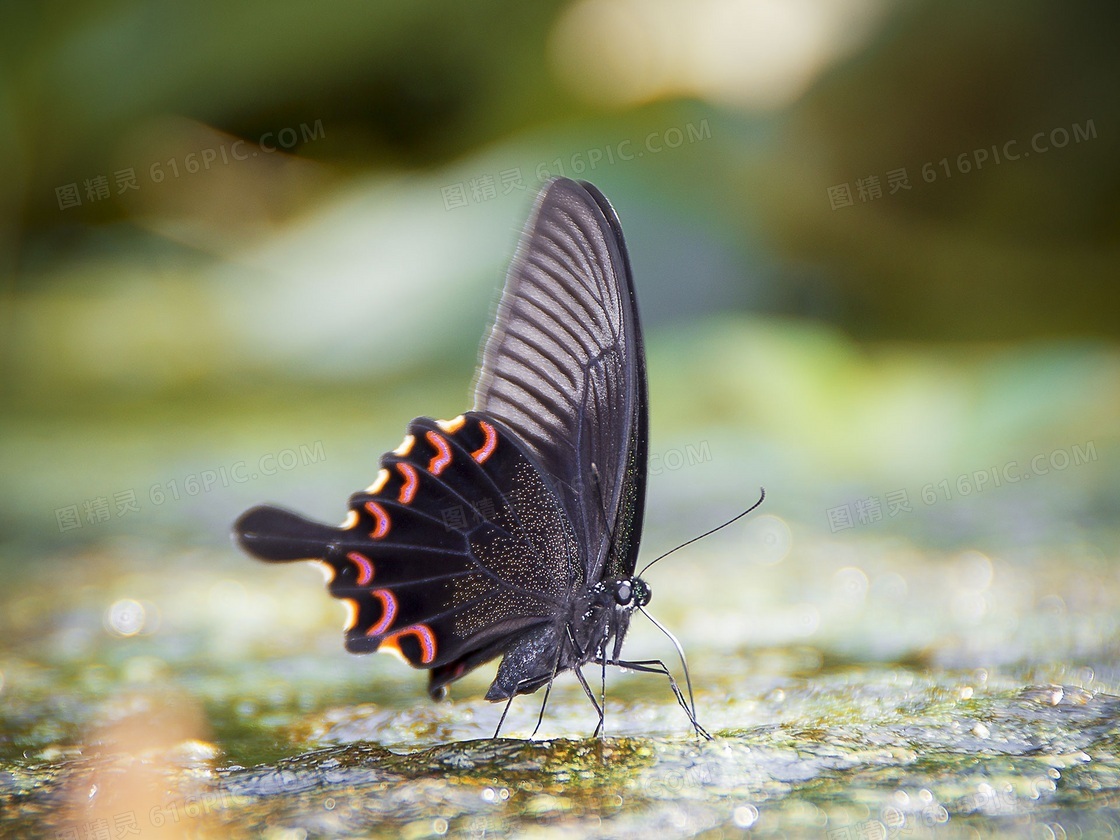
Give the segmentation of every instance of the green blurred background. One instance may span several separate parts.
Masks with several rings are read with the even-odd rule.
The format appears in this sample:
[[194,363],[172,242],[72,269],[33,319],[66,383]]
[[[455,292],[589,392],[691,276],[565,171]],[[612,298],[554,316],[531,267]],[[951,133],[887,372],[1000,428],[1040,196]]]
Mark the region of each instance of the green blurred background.
[[[716,0],[580,0],[574,3],[176,2],[5,3],[0,28],[0,261],[3,351],[0,517],[3,574],[10,583],[98,579],[82,596],[95,617],[137,589],[125,569],[178,581],[203,571],[255,584],[261,572],[226,544],[229,523],[249,504],[270,499],[333,521],[414,415],[452,416],[467,408],[477,350],[536,186],[556,174],[592,179],[617,206],[629,241],[648,339],[654,441],[647,551],[661,551],[751,504],[761,484],[770,491],[763,517],[725,542],[752,563],[774,564],[816,540],[843,554],[856,539],[989,552],[1058,543],[1086,556],[1115,559],[1118,497],[1120,186],[1118,9],[1095,3]],[[12,609],[8,639],[35,639],[41,604]]]
[[[362,486],[412,414],[453,414],[465,407],[477,348],[532,191],[557,173],[594,180],[618,207],[629,240],[650,344],[655,449],[701,452],[776,490],[771,509],[829,528],[822,510],[866,492],[919,486],[1092,440],[1101,461],[1078,479],[1110,486],[1104,463],[1116,433],[1120,242],[1120,60],[1112,42],[1120,13],[1096,3],[704,2],[589,0],[573,3],[194,3],[113,2],[5,4],[0,81],[0,270],[3,277],[3,533],[21,555],[180,527],[184,539],[210,541],[243,503],[263,496],[306,503],[332,517],[346,489]],[[222,477],[240,461],[321,443],[325,458],[256,482]],[[702,468],[653,482],[666,497],[712,481]],[[208,488],[156,505],[152,489],[194,475]],[[1094,515],[1114,513],[1113,496],[1097,491]],[[1019,520],[989,526],[1015,532]]]

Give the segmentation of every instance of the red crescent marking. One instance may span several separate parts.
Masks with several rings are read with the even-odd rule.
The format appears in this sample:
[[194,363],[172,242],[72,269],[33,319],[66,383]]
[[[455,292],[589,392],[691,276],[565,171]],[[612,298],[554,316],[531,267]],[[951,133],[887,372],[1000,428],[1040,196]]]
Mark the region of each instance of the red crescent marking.
[[373,636],[380,635],[386,632],[391,625],[397,611],[397,602],[391,592],[387,590],[375,590],[370,594],[381,602],[383,614],[380,620],[366,631],[366,636]]
[[415,496],[418,484],[418,478],[414,467],[409,464],[398,462],[396,466],[404,478],[405,482],[400,491],[399,500],[402,504],[408,504],[412,502]]
[[351,552],[347,556],[350,561],[357,567],[359,572],[357,582],[358,586],[364,586],[370,583],[374,575],[374,569],[370,560],[364,556],[356,552]]
[[434,635],[428,626],[421,624],[417,624],[394,633],[391,638],[397,645],[399,650],[399,638],[410,634],[416,638],[421,647],[421,664],[430,664],[436,656],[436,644]]
[[388,514],[380,505],[373,501],[365,502],[365,508],[377,521],[377,525],[375,529],[371,534],[371,538],[378,539],[383,537],[388,533],[390,525],[390,520]]
[[485,442],[480,448],[471,453],[474,460],[480,464],[484,463],[493,453],[497,443],[497,435],[495,429],[489,424],[483,421],[479,421],[479,425],[485,435]]
[[446,440],[431,430],[426,433],[427,440],[437,449],[438,454],[431,459],[427,470],[432,474],[437,476],[452,462],[452,456],[450,448]]

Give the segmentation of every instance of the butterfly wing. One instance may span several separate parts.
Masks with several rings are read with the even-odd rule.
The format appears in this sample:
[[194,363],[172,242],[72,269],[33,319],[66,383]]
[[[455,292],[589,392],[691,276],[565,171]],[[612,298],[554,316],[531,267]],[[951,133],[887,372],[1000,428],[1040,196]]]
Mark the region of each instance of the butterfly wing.
[[585,583],[631,576],[634,570],[643,518],[648,450],[648,406],[644,350],[628,256],[617,216],[603,195],[591,185],[558,178],[542,191],[521,240],[499,304],[496,322],[485,346],[475,392],[475,408],[496,418],[515,432],[554,482],[582,548]]
[[347,521],[339,528],[319,524],[280,508],[265,505],[246,512],[234,527],[242,548],[267,561],[318,560],[324,562],[330,593],[350,607],[345,646],[355,654],[383,650],[399,653],[410,665],[431,670],[430,693],[440,696],[443,686],[502,652],[536,626],[553,623],[566,601],[573,568],[578,562],[576,538],[558,496],[514,436],[499,420],[472,412],[450,421],[414,420],[401,447],[383,456],[377,480],[366,491],[352,495]]
[[452,421],[414,420],[402,446],[382,457],[379,477],[366,492],[353,495],[346,523],[336,529],[269,505],[248,510],[234,527],[243,549],[267,561],[321,560],[328,574],[330,593],[351,607],[345,645],[354,652],[393,650],[413,666],[430,669],[430,693],[438,697],[446,684],[501,653],[506,656],[487,698],[498,699],[533,690],[576,661],[560,655],[564,629],[580,586],[633,574],[644,507],[648,424],[644,353],[629,265],[618,219],[604,197],[592,186],[558,178],[540,194],[508,276],[495,325],[484,350],[476,392],[476,410]]

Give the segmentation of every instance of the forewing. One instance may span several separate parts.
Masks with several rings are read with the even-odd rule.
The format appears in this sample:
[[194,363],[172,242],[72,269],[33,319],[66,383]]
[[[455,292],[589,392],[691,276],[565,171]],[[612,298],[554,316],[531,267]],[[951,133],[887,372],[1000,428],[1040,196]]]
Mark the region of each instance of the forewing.
[[475,395],[475,408],[497,418],[516,433],[557,487],[583,550],[586,575],[592,581],[605,577],[623,577],[633,573],[644,508],[648,427],[644,351],[629,263],[617,215],[596,187],[558,178],[542,191],[523,234],[500,301],[495,325],[485,345]]

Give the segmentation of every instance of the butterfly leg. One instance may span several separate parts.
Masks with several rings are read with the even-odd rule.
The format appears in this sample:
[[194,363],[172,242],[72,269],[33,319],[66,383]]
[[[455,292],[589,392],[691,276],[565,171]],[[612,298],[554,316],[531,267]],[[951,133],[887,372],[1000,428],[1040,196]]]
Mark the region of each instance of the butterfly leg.
[[[544,697],[536,725],[530,737],[531,738],[535,737],[543,721],[545,710],[552,686],[559,671],[560,655],[559,648],[553,662],[553,667],[551,675],[546,685]],[[572,639],[570,626],[567,630],[569,639]]]
[[[573,669],[583,689],[598,713],[599,721],[592,737],[600,737],[604,731],[605,723],[605,666],[603,671],[602,698],[602,703],[597,702],[593,692],[582,673],[581,667],[577,665]],[[586,654],[576,639],[571,624],[566,626],[567,636],[578,662],[582,662],[590,660],[598,662],[603,659],[601,655],[593,659]]]
[[596,699],[594,693],[587,682],[580,668],[576,666],[573,670],[579,681],[585,693],[594,706],[599,719],[598,724],[591,737],[600,737],[603,729],[605,720],[604,709]]
[[[545,692],[537,722],[531,735],[530,740],[535,737],[542,723],[553,683],[559,670],[560,655],[559,650],[553,661],[551,674],[545,685]],[[506,704],[493,737],[496,739],[514,698],[522,687],[535,682],[537,678],[524,678],[514,685]]]
[[544,696],[536,724],[533,731],[530,736],[530,739],[534,738],[543,722],[545,711],[550,694],[552,685],[555,677],[555,670],[552,679],[550,679],[545,688],[545,692]]
[[493,738],[496,739],[499,737],[500,730],[509,711],[516,693],[511,693],[505,705],[494,733]]
[[712,736],[699,724],[694,712],[686,701],[674,677],[661,660],[646,660],[636,661],[616,660],[608,663],[625,669],[648,673],[662,674],[668,679],[670,687],[674,694],[678,703],[685,712],[697,735],[712,741]]
[[[600,677],[601,675],[600,690],[600,700],[604,713],[604,719],[605,719],[606,697],[605,699],[606,666],[606,662],[605,658],[601,658],[602,663]],[[605,736],[605,721],[602,726],[604,738]]]
[[[536,724],[533,731],[530,736],[530,740],[535,737],[542,723],[551,689],[554,680],[550,679],[546,685],[544,696]],[[510,709],[515,693],[508,698],[500,718],[493,737],[496,740],[499,736],[499,732]]]

